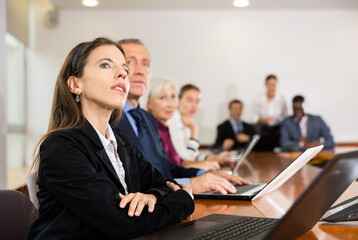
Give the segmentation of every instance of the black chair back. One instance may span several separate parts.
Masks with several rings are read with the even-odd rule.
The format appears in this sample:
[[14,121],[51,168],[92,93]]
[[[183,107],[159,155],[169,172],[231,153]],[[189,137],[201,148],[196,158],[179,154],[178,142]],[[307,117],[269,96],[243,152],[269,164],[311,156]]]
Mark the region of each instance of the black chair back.
[[0,190],[0,240],[26,240],[28,235],[30,225],[33,223],[38,216],[38,211],[28,197],[22,193],[17,191],[9,190]]

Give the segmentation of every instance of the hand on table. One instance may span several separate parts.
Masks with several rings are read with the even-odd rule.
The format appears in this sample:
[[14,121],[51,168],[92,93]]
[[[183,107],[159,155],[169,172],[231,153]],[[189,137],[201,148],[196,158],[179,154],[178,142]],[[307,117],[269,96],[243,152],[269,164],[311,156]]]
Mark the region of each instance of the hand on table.
[[246,134],[242,133],[239,133],[236,137],[237,141],[240,143],[245,143],[249,141],[250,140],[250,136]]
[[[211,154],[207,157],[206,161],[218,161],[221,167],[222,166],[227,166],[231,167],[235,165],[237,163],[233,161],[232,160],[232,154],[228,151],[223,151],[223,152],[216,154]],[[219,170],[217,169],[211,169],[214,170]]]
[[213,190],[218,191],[223,194],[231,193],[235,193],[236,191],[235,187],[234,186],[230,181],[234,183],[239,185],[248,184],[249,182],[237,176],[233,176],[219,171],[212,171],[214,172],[209,172],[201,176],[192,178],[190,180],[191,187],[193,191],[194,195],[196,193],[200,193],[209,190]]
[[232,139],[226,139],[223,141],[222,148],[225,149],[231,149],[234,145],[234,140]]
[[220,164],[216,161],[209,161],[205,160],[205,161],[196,162],[192,161],[185,161],[185,163],[182,162],[182,165],[185,167],[191,167],[203,169],[208,170],[220,170]]
[[136,193],[130,193],[126,196],[119,193],[119,195],[121,199],[119,206],[121,208],[125,208],[128,203],[129,205],[128,215],[132,217],[135,215],[136,216],[140,216],[145,206],[148,206],[148,212],[153,212],[157,199],[153,194],[145,194],[138,192]]

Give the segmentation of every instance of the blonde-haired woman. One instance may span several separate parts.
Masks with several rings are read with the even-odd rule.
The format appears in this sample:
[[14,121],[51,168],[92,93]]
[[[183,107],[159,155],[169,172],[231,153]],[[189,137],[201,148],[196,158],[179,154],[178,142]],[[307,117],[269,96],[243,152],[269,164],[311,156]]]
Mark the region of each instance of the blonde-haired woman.
[[219,170],[221,165],[216,161],[203,161],[199,162],[191,161],[186,159],[182,159],[177,152],[172,141],[168,126],[168,120],[171,119],[177,107],[177,92],[174,84],[172,81],[165,79],[155,79],[151,84],[150,89],[148,95],[147,108],[149,112],[153,115],[157,122],[158,126],[159,134],[165,149],[170,160],[173,164],[181,165],[185,167],[191,167],[200,168],[208,170]]

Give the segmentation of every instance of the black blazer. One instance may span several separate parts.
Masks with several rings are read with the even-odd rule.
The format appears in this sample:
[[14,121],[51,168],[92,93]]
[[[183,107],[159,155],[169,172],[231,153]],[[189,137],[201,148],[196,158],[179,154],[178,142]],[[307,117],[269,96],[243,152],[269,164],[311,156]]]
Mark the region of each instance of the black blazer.
[[[248,143],[239,143],[236,138],[234,131],[231,124],[229,120],[227,120],[221,124],[217,127],[217,136],[216,141],[214,147],[218,148],[222,148],[222,145],[225,139],[231,139],[235,141],[234,145],[231,149],[246,147],[244,146]],[[255,130],[254,129],[251,125],[247,123],[242,121],[243,127],[243,132],[251,137],[255,134]]]
[[146,156],[142,146],[137,137],[124,111],[120,123],[115,127],[119,130],[128,136],[133,143],[133,144],[146,158],[151,164],[155,167],[164,175],[170,178],[186,178],[195,177],[199,169],[195,168],[186,168],[171,163],[166,153],[164,148],[158,131],[158,127],[156,122],[153,116],[148,112],[142,109],[141,110],[144,117],[144,120],[149,129],[153,142],[154,140],[155,149],[152,149],[151,156]]
[[31,227],[28,239],[127,239],[148,233],[165,226],[177,223],[189,216],[194,211],[194,205],[190,196],[183,189],[174,192],[165,186],[166,178],[155,169],[132,145],[129,139],[123,134],[114,131],[118,146],[118,153],[124,167],[126,184],[130,193],[138,192],[155,194],[158,199],[153,213],[148,213],[146,207],[139,217],[128,217],[128,206],[123,209],[119,207],[120,198],[119,191],[124,195],[124,190],[96,132],[90,123],[86,122],[85,126],[80,129],[60,130],[48,136],[40,146],[40,158],[39,175],[37,182],[39,189],[37,195],[40,205],[38,218]]

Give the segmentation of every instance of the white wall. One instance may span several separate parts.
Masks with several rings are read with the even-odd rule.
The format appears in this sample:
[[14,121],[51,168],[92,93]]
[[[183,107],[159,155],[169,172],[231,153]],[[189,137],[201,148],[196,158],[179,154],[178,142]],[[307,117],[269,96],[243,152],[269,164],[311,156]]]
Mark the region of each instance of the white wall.
[[5,10],[6,8],[6,4],[5,0],[0,0],[0,189],[5,189],[7,185],[6,184],[6,176],[7,178],[6,168],[6,126],[7,128],[6,121],[6,69],[5,65],[6,61],[6,56],[5,52],[6,48],[5,42],[6,28],[6,14]]
[[35,5],[31,29],[30,49],[28,58],[29,104],[29,123],[30,139],[35,140],[46,131],[51,105],[53,88],[58,72],[65,57],[71,48],[81,41],[90,40],[98,36],[106,36],[116,40],[128,37],[136,37],[143,40],[151,54],[153,76],[168,77],[176,81],[178,86],[191,82],[199,86],[202,91],[202,106],[197,118],[200,128],[200,141],[207,145],[214,141],[217,124],[227,118],[227,102],[233,98],[241,98],[245,103],[243,119],[250,120],[251,115],[250,108],[254,97],[264,90],[264,77],[269,73],[276,73],[279,78],[279,89],[289,101],[297,93],[305,94],[312,113],[321,114],[331,127],[337,141],[341,142],[358,141],[358,112],[355,106],[358,101],[356,91],[358,87],[358,11],[299,10],[267,11],[252,10],[184,11],[60,11],[58,26],[52,29],[43,28],[42,20],[45,9]]

